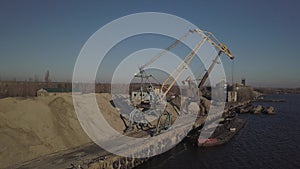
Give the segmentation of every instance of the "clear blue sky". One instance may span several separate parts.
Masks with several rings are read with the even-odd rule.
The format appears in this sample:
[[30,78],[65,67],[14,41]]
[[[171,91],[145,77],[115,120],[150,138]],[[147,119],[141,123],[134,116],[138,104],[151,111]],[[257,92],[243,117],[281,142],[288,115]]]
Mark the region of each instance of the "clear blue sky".
[[[58,81],[71,80],[73,68],[79,52],[87,39],[102,26],[111,21],[125,15],[140,12],[161,12],[173,14],[192,22],[200,28],[211,31],[227,44],[236,57],[234,65],[236,82],[242,77],[246,78],[248,83],[255,86],[290,87],[300,87],[299,65],[300,61],[298,49],[300,45],[299,37],[300,23],[300,1],[294,0],[276,0],[264,1],[258,0],[246,1],[236,0],[176,1],[172,0],[166,1],[157,1],[151,0],[141,1],[137,0],[119,1],[34,1],[28,0],[24,1],[0,0],[0,7],[0,79],[11,79],[15,77],[20,80],[38,75],[42,80],[46,70],[50,70],[51,79]],[[230,62],[223,60],[228,74],[230,68]]]

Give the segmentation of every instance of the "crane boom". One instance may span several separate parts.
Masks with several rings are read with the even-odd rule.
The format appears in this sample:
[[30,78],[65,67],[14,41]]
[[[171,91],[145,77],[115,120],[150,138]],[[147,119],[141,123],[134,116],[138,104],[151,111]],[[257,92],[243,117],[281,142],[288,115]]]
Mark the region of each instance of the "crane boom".
[[181,42],[188,37],[189,34],[195,32],[191,30],[188,32],[179,39],[174,42],[164,50],[156,55],[152,58],[146,63],[140,67],[140,70],[142,70],[146,67],[147,67],[153,63],[162,56],[166,54],[169,51],[175,47]]
[[[189,65],[202,46],[207,42],[213,45],[217,49],[218,53],[211,64],[201,80],[197,88],[195,83],[190,83],[191,79],[189,76],[186,81],[188,81],[194,95],[192,96],[187,96],[192,99],[188,99],[185,103],[186,107],[192,102],[198,102],[198,99],[193,98],[200,98],[200,104],[202,104],[201,97],[198,97],[201,92],[199,92],[199,88],[200,88],[204,85],[208,78],[215,65],[218,61],[222,53],[226,54],[230,59],[234,59],[234,56],[230,52],[226,45],[220,42],[212,33],[198,29],[194,29],[196,30],[191,30],[164,50],[156,55],[142,66],[139,69],[139,74],[135,74],[135,77],[141,78],[141,84],[139,90],[130,92],[131,103],[135,108],[130,114],[129,121],[130,125],[125,131],[133,129],[133,125],[137,125],[142,129],[141,124],[143,126],[151,124],[146,118],[147,123],[137,123],[132,118],[138,113],[145,112],[149,110],[158,112],[154,114],[160,114],[157,122],[156,129],[156,134],[160,134],[161,130],[166,130],[170,127],[171,123],[170,113],[164,109],[161,109],[161,106],[165,106],[166,101],[171,103],[174,107],[179,116],[180,109],[171,101],[176,97],[170,97],[170,101],[166,100],[168,92],[169,92],[185,69],[188,68]],[[148,81],[148,78],[153,77],[152,75],[147,75],[144,69],[183,41],[190,33],[195,33],[199,34],[202,39],[196,45],[183,59],[169,75],[162,84],[160,90],[156,90],[152,85],[150,80],[146,88],[146,83],[144,80]],[[163,124],[163,119],[166,121]]]
[[[208,42],[209,42],[216,48],[220,51],[227,55],[230,59],[234,59],[234,57],[229,50],[227,46],[219,41],[215,36],[215,35],[210,32],[199,30],[201,29],[195,29],[194,32],[196,32],[203,38],[208,37]],[[213,38],[210,38],[211,37]]]
[[[218,54],[217,55],[208,69],[201,80],[198,86],[198,88],[202,88],[209,76],[213,68],[217,62],[221,54],[223,53],[226,54],[232,61],[234,58],[234,57],[229,50],[226,45],[222,43],[210,32],[204,31],[197,29],[193,31],[197,32],[201,37],[208,37],[208,38],[208,41],[215,47],[219,50]],[[213,37],[211,38],[209,38],[209,37]]]
[[[173,86],[179,77],[182,73],[185,68],[187,68],[191,61],[194,57],[201,47],[207,40],[207,38],[203,38],[190,53],[186,56],[182,62],[178,64],[178,65],[168,77],[162,84],[162,89],[164,88],[166,88],[166,92],[165,90],[164,92],[164,96],[166,96],[166,95]],[[166,87],[166,85],[170,82],[169,86],[167,88]],[[176,73],[178,74],[175,74]]]
[[210,66],[209,68],[204,75],[200,82],[198,86],[198,88],[202,88],[209,76],[209,75],[211,72],[213,68],[217,62],[217,61],[219,58],[222,52],[220,50],[217,55],[213,61],[213,62]]
[[[154,57],[138,69],[140,69],[140,74],[144,74],[145,73],[144,68],[148,66],[154,62],[159,58],[165,54],[170,50],[176,46],[186,38],[190,33],[194,33],[195,32],[200,35],[201,38],[202,36],[202,40],[195,46],[193,50],[188,53],[184,58],[162,83],[160,91],[161,91],[160,99],[165,98],[168,92],[169,92],[185,69],[186,69],[192,60],[200,49],[203,44],[207,41],[211,44],[218,50],[218,54],[217,55],[199,83],[198,88],[200,88],[204,85],[210,74],[213,68],[217,62],[219,58],[222,53],[226,54],[230,59],[234,59],[234,57],[230,52],[226,45],[220,42],[211,32],[203,31],[199,29],[193,29],[195,30],[190,30],[186,34],[176,41],[163,51],[154,56]],[[143,83],[143,76],[141,76],[142,80],[141,82]]]
[[[212,44],[215,48],[219,50],[219,51],[209,68],[202,79],[201,80],[197,88],[201,88],[204,84],[208,78],[213,68],[217,62],[219,58],[222,53],[226,54],[230,59],[234,59],[234,57],[229,50],[226,45],[220,42],[211,32],[203,31],[199,29],[196,29],[191,32],[197,32],[203,39],[184,59],[173,71],[163,83],[162,86],[161,90],[163,90],[163,88],[167,88],[163,95],[165,97],[170,90],[173,86],[183,71],[189,64],[199,50],[202,45],[207,41]],[[165,86],[169,83],[170,83],[168,87]],[[176,71],[178,73],[175,75]]]

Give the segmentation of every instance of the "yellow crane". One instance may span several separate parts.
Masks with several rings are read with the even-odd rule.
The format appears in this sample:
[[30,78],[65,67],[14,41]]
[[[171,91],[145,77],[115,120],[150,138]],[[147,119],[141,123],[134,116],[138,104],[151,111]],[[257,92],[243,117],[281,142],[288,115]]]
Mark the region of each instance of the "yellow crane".
[[[202,38],[202,39],[190,53],[184,58],[182,62],[178,64],[178,65],[172,72],[165,80],[162,84],[161,90],[163,93],[163,97],[166,97],[167,94],[174,85],[182,73],[188,66],[197,53],[200,49],[203,44],[207,41],[215,47],[219,51],[217,55],[201,80],[198,86],[198,88],[202,87],[206,81],[210,73],[217,62],[217,61],[222,53],[226,54],[230,59],[234,59],[234,57],[229,50],[226,45],[220,42],[211,32],[203,31],[199,29],[193,29],[195,30],[190,30],[190,32],[195,32],[199,34]],[[162,90],[166,89],[165,90],[165,91]]]
[[[218,51],[217,55],[214,59],[212,63],[207,70],[198,85],[199,90],[204,85],[208,78],[213,68],[217,62],[222,53],[226,54],[230,59],[234,59],[234,57],[229,50],[227,46],[219,41],[211,32],[205,31],[198,29],[191,30],[179,39],[173,43],[165,50],[161,52],[156,55],[145,64],[139,68],[139,74],[134,76],[141,78],[141,83],[146,82],[143,80],[153,76],[146,74],[145,69],[147,67],[153,63],[168,52],[168,51],[172,49],[179,44],[191,34],[197,33],[202,39],[184,58],[169,75],[164,81],[161,86],[160,90],[160,94],[154,96],[148,92],[148,96],[143,90],[143,84],[141,84],[140,93],[134,93],[134,97],[139,97],[140,101],[145,103],[146,102],[149,104],[154,103],[149,99],[154,99],[162,101],[164,99],[165,99],[168,93],[172,88],[180,76],[183,72],[189,65],[200,49],[206,42],[208,42],[215,47]],[[170,114],[167,112],[163,112],[158,119],[158,123],[156,127],[158,133],[163,129],[167,129],[170,124]],[[162,116],[166,116],[166,122],[162,126],[161,118],[162,120]],[[131,116],[132,118],[137,111],[138,110],[133,110]],[[142,107],[137,104],[135,105],[138,109]],[[149,100],[143,100],[142,98],[148,98]],[[132,96],[131,99],[135,99]],[[147,97],[150,96],[152,97]]]

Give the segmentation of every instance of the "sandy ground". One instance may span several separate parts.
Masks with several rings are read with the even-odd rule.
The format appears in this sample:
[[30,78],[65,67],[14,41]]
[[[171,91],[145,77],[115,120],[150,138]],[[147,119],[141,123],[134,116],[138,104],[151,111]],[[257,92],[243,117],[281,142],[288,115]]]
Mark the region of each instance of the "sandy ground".
[[[69,93],[36,97],[34,98],[8,98],[0,99],[0,168],[3,168],[20,163],[45,155],[69,149],[87,144],[92,142],[84,132],[79,123],[74,109],[72,95]],[[118,111],[110,102],[112,99],[110,94],[104,93],[96,94],[97,103],[105,119],[114,129],[120,133],[123,133],[125,126]],[[171,113],[171,120],[172,122],[176,119],[177,114],[173,107],[169,104],[167,104],[166,110]],[[158,120],[154,120],[152,124],[156,124]]]
[[[71,94],[58,94],[60,95],[29,98],[8,98],[0,99],[0,168],[4,168],[10,165],[33,159],[40,156],[79,146],[85,144],[92,142],[83,131],[78,121],[73,105]],[[121,120],[117,111],[109,102],[111,98],[109,94],[97,94],[96,96],[99,106],[102,111],[104,116],[116,130],[122,132],[124,125]]]

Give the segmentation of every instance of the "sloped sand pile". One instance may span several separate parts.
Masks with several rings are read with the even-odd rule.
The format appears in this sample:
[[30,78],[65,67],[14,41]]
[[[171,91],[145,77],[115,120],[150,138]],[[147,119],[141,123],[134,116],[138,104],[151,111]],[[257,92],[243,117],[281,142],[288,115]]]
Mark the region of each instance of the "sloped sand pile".
[[[0,99],[0,168],[4,168],[12,165],[26,161],[45,155],[79,146],[92,142],[85,133],[81,127],[74,109],[72,96],[70,93],[30,98],[8,98]],[[96,94],[98,105],[105,119],[114,129],[120,133],[122,133],[125,128],[124,124],[120,117],[120,113],[118,111],[110,102],[112,98],[110,94],[103,93],[101,94]],[[170,116],[173,122],[176,118],[176,113],[172,106],[168,104],[167,109],[172,115]],[[155,120],[153,124],[157,124]]]
[[[58,94],[60,95],[53,96],[39,97],[26,99],[18,98],[8,98],[0,99],[0,168],[6,167],[10,165],[25,161],[47,154],[67,149],[85,144],[91,142],[80,126],[73,106],[71,94]],[[104,116],[115,129],[120,132],[125,128],[116,109],[109,102],[111,98],[109,94],[96,94],[99,106],[102,111]]]

